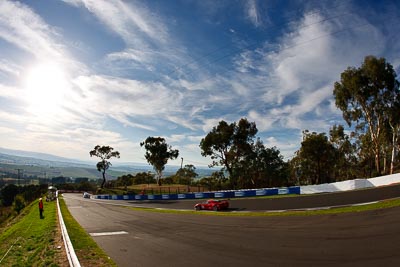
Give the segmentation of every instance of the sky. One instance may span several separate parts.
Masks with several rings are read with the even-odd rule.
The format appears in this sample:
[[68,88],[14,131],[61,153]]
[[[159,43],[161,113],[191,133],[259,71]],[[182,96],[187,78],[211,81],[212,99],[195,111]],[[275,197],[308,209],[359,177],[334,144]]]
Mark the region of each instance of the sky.
[[41,0],[17,1],[1,0],[0,8],[0,147],[11,149],[39,152],[80,160],[91,160],[89,153],[96,145],[108,145],[120,152],[121,158],[111,162],[126,162],[145,163],[145,150],[139,144],[149,136],[160,136],[181,153],[176,160],[168,162],[172,165],[187,164],[206,166],[211,163],[210,157],[201,157],[200,142],[222,119],[231,124],[245,118],[257,124],[258,136],[267,147],[276,147],[287,161],[300,148],[303,130],[329,133],[329,129],[336,124],[345,125],[341,111],[336,108],[333,93],[334,82],[340,80],[340,74],[349,67],[359,67],[366,55],[385,57],[400,74],[400,1],[392,0],[375,1],[329,0],[288,1],[282,0],[167,0]]

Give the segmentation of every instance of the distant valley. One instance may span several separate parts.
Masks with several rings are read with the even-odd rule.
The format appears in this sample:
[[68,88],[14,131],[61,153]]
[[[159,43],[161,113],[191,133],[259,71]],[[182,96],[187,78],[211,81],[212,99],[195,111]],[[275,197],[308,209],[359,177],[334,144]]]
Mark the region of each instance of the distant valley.
[[[40,178],[45,179],[56,177],[84,178],[97,179],[101,177],[100,173],[96,169],[95,163],[87,162],[65,158],[43,153],[32,152],[0,148],[0,174],[3,178],[9,174],[14,176],[18,174],[18,169],[22,177]],[[107,172],[108,179],[114,179],[125,174],[135,174],[141,172],[153,171],[152,166],[146,164],[130,163],[125,163],[121,164],[114,164]],[[215,169],[204,168],[196,168],[199,178],[210,175]],[[167,165],[164,172],[164,177],[174,174],[179,168],[179,166],[171,166]]]

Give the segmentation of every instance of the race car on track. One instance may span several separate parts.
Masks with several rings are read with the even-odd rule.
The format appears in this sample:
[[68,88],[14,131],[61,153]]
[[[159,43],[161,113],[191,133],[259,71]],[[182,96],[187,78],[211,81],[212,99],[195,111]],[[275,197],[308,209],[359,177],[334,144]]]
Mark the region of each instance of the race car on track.
[[226,200],[217,200],[211,199],[204,202],[195,204],[194,209],[197,210],[210,210],[217,211],[225,209],[228,209],[229,205],[229,202]]

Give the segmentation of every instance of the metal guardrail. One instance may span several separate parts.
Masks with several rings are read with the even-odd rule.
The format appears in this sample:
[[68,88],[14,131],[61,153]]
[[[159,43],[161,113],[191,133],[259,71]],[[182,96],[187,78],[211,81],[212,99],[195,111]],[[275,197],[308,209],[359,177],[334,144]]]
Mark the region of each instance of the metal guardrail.
[[57,204],[59,219],[60,224],[65,247],[68,260],[71,267],[81,267],[80,263],[77,257],[72,244],[69,237],[66,227],[64,222],[59,204],[59,201],[57,197]]

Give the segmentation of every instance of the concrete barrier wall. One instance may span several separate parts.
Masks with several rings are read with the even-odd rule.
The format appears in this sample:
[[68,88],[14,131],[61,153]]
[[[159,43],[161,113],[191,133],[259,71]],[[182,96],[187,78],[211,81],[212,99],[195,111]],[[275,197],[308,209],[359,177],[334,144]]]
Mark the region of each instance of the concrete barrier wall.
[[338,182],[334,183],[302,186],[296,186],[284,188],[267,188],[253,189],[231,190],[212,192],[204,192],[181,194],[142,195],[97,195],[93,198],[100,199],[127,200],[169,200],[192,199],[221,198],[232,198],[251,197],[264,196],[288,194],[309,194],[322,193],[346,191],[374,187],[383,186],[398,183],[400,183],[400,173],[397,174],[389,175],[373,178],[365,179],[357,179]]
[[222,198],[233,198],[248,197],[252,197],[288,194],[300,194],[301,191],[299,186],[292,186],[294,187],[282,188],[268,188],[254,189],[232,190],[212,192],[202,192],[182,194],[173,194],[147,195],[143,194],[137,195],[97,195],[93,198],[100,199],[125,200],[170,200],[193,199],[199,199]]
[[367,179],[369,183],[376,187],[377,186],[381,186],[393,184],[400,183],[400,173],[397,174],[389,175],[373,178]]
[[400,183],[400,174],[394,174],[392,175],[388,175],[374,178],[364,179],[357,179],[327,184],[312,185],[304,186],[300,186],[300,194],[304,194],[327,193],[332,192],[346,191],[367,188],[382,186],[398,183]]

